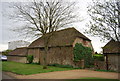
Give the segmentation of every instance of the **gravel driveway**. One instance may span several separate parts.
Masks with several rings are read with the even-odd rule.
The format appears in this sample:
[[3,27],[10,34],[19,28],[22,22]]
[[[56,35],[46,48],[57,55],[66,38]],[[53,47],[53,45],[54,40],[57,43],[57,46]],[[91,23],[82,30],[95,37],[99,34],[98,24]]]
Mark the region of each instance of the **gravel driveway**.
[[103,72],[88,70],[70,70],[68,71],[60,71],[45,73],[36,74],[28,75],[19,75],[8,72],[5,72],[8,74],[17,78],[18,79],[77,79],[85,77],[98,77],[96,78],[100,77],[98,78],[112,79],[118,79],[118,73],[110,72]]

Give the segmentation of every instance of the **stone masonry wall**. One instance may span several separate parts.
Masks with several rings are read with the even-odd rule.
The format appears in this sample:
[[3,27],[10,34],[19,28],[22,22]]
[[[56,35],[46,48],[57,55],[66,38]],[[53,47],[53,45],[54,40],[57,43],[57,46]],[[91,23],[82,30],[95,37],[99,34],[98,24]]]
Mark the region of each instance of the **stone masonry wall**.
[[108,60],[109,68],[110,70],[119,71],[120,73],[120,69],[119,66],[120,68],[120,63],[118,62],[120,62],[119,58],[120,60],[120,55],[110,54],[108,56]]
[[26,57],[13,56],[7,56],[7,60],[10,61],[18,62],[22,63],[26,63],[27,61]]

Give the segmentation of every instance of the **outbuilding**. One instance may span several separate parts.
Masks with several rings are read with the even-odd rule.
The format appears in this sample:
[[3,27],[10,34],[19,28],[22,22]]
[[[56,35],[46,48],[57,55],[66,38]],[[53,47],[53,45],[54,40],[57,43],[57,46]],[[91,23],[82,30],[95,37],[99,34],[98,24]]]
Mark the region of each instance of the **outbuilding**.
[[119,64],[120,60],[120,42],[118,41],[112,40],[108,42],[103,48],[103,54],[105,55],[106,59],[106,69],[109,70],[120,71],[120,67],[119,69],[120,65],[120,62]]

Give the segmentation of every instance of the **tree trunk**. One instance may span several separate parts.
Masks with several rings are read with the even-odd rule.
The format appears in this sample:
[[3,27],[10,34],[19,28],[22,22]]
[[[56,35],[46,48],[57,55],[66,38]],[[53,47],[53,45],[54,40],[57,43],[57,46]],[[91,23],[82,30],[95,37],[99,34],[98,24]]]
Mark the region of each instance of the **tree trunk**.
[[49,47],[45,46],[45,50],[44,57],[43,62],[44,60],[43,69],[47,69],[47,58],[48,48]]
[[45,45],[44,50],[45,52],[43,56],[43,69],[47,69],[47,60],[48,48],[48,44],[49,40],[47,39],[50,37],[45,37],[44,40],[44,47]]
[[49,45],[48,47],[50,38],[53,34],[54,33],[50,33],[49,36],[45,35],[44,36],[44,45],[45,47],[44,48],[45,52],[43,56],[43,69],[47,69],[47,57],[48,51]]
[[39,62],[37,63],[41,64],[40,57],[41,59],[40,54],[40,48],[39,50]]

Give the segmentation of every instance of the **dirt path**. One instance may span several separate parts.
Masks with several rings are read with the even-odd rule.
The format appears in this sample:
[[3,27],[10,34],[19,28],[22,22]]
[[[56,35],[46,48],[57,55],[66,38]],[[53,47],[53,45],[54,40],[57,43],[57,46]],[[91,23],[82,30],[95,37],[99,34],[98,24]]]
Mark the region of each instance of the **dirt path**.
[[17,78],[18,79],[77,79],[85,77],[96,77],[110,79],[118,79],[118,73],[108,72],[102,72],[87,70],[70,70],[68,71],[60,71],[54,72],[44,73],[29,75],[18,75],[8,72],[6,72],[6,73],[11,75]]

